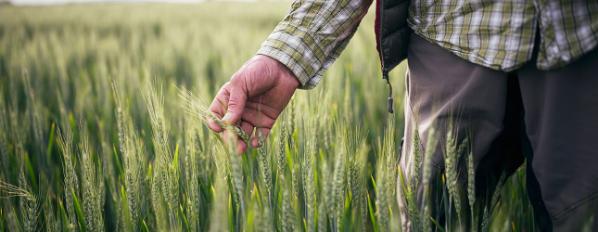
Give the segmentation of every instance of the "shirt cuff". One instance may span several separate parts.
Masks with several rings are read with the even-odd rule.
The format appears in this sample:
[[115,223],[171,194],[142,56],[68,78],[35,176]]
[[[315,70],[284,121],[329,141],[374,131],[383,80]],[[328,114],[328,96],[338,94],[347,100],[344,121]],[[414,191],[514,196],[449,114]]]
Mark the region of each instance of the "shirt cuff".
[[324,50],[319,46],[317,41],[306,29],[292,25],[286,22],[281,22],[268,37],[256,54],[268,56],[278,61],[290,69],[295,75],[301,84],[299,88],[304,89],[309,89],[313,88],[322,80],[323,66],[326,56]]

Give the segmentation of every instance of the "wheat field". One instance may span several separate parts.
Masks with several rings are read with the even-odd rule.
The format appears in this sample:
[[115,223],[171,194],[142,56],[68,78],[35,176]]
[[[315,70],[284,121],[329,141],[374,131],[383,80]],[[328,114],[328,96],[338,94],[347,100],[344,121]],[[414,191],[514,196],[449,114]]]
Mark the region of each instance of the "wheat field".
[[[255,3],[205,3],[190,5],[164,4],[108,4],[31,7],[0,6],[0,231],[397,231],[401,229],[400,211],[397,201],[397,191],[405,191],[407,197],[414,195],[409,187],[400,188],[398,157],[403,129],[403,114],[386,114],[386,85],[381,79],[372,29],[373,19],[370,13],[343,54],[327,73],[325,79],[315,90],[297,92],[261,149],[253,149],[241,156],[232,154],[228,146],[206,128],[202,111],[218,89],[240,66],[256,52],[260,44],[286,12],[290,3],[284,1]],[[493,231],[534,231],[533,214],[525,193],[524,170],[520,170],[497,191],[494,206],[475,217],[483,223],[483,229]],[[414,229],[463,230],[458,221],[439,223],[429,219],[428,211],[415,208],[405,212],[420,220],[410,226]],[[403,90],[405,63],[390,73],[394,89]],[[455,220],[462,217],[450,205],[446,215]],[[450,184],[445,190],[448,202],[455,190]],[[402,112],[402,101],[396,100],[396,112]],[[395,98],[400,99],[404,92],[395,90]]]

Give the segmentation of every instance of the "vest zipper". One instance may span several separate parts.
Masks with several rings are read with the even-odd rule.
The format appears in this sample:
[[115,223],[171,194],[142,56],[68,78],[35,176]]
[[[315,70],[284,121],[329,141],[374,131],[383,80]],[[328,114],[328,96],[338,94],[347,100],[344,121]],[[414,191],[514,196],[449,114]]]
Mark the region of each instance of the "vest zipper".
[[392,114],[393,112],[394,114],[394,107],[393,90],[392,85],[389,79],[388,72],[383,66],[382,70],[382,74],[384,81],[385,79],[388,86],[388,90],[387,107],[388,112]]
[[378,20],[380,20],[378,25],[376,25],[380,28],[377,28],[378,32],[378,36],[377,40],[378,44],[378,49],[380,57],[381,64],[382,76],[383,80],[385,80],[388,86],[387,109],[388,112],[392,114],[394,113],[394,107],[393,90],[392,85],[389,79],[389,70],[386,69],[384,63],[384,58],[382,44],[382,25],[384,14],[383,16],[384,9],[383,11],[384,5],[383,0],[378,0],[377,2],[378,6],[379,18]]

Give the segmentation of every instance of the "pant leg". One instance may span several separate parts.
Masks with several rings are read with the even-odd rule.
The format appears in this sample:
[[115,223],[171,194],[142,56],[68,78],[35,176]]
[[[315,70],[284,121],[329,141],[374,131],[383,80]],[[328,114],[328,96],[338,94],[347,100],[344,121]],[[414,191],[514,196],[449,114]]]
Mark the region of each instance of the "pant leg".
[[[469,136],[476,169],[476,189],[480,203],[483,193],[493,193],[498,174],[504,171],[507,166],[517,167],[521,162],[521,156],[512,159],[504,154],[520,154],[506,152],[507,149],[519,150],[518,146],[510,146],[509,139],[518,137],[508,136],[506,128],[517,128],[510,125],[505,128],[505,124],[518,123],[520,120],[507,118],[507,111],[514,111],[507,108],[509,84],[509,74],[493,70],[471,63],[456,56],[444,49],[416,35],[412,35],[409,46],[408,55],[409,72],[407,76],[407,92],[405,100],[405,138],[400,163],[406,179],[411,183],[415,181],[421,183],[421,174],[423,157],[417,157],[429,149],[434,150],[432,161],[435,173],[440,172],[444,166],[442,151],[445,145],[450,122],[452,122],[453,136],[457,136],[457,143],[463,142]],[[428,134],[433,127],[440,139],[438,146],[430,148],[424,146],[428,139]],[[398,183],[398,205],[403,209],[407,208],[405,194]],[[405,210],[401,210],[403,225],[409,227],[410,221]],[[418,198],[422,196],[422,189],[418,187]],[[439,215],[435,220],[442,220],[443,215]],[[461,200],[467,207],[467,199]],[[440,205],[440,202],[433,202],[432,205]],[[509,115],[516,115],[517,109]],[[466,177],[462,171],[459,177]],[[514,129],[514,134],[519,133],[518,129]]]
[[[529,139],[532,155],[529,160],[531,169],[529,175],[534,178],[528,178],[530,195],[535,207],[540,210],[539,215],[547,213],[551,217],[543,221],[556,231],[578,231],[588,218],[587,214],[593,214],[598,217],[597,199],[598,195],[598,48],[573,63],[553,71],[541,71],[536,69],[533,63],[524,67],[518,72],[525,115],[526,132]],[[598,224],[598,218],[594,218],[594,222]],[[598,227],[594,227],[592,231],[598,231]]]

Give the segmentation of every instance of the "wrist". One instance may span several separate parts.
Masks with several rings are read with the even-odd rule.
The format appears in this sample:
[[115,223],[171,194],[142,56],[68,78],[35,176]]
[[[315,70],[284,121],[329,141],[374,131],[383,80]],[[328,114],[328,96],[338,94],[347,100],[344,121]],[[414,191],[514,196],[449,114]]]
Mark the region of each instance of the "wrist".
[[273,75],[278,77],[279,81],[283,82],[288,85],[294,89],[300,88],[299,87],[301,83],[295,74],[285,65],[276,59],[273,58],[265,55],[259,55],[259,54],[255,56],[258,59],[265,59],[271,66],[273,71]]

